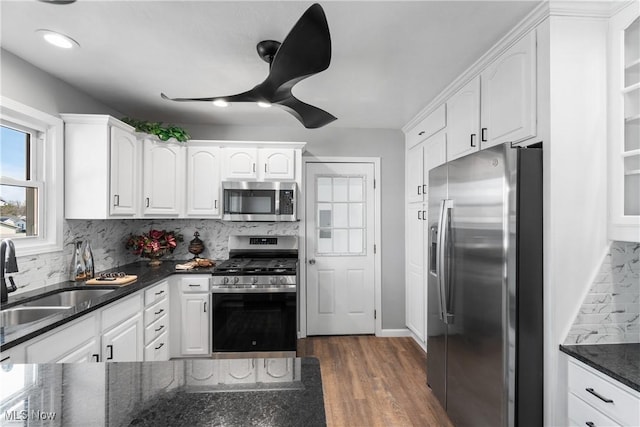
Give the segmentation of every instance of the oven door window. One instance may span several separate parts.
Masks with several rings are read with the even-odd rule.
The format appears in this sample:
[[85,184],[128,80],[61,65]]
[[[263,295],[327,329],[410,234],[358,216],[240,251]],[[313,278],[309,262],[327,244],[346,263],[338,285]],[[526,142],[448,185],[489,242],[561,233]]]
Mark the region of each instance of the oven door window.
[[213,293],[213,352],[263,351],[296,351],[296,293],[290,293],[242,293],[218,294]]
[[273,190],[234,190],[224,189],[225,205],[225,213],[232,214],[276,214],[276,192]]

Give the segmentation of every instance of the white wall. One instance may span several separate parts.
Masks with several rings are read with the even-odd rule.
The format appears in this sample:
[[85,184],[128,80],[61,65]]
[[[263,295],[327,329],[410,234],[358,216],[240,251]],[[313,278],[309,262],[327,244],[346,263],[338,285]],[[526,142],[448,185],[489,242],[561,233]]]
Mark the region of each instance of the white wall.
[[6,50],[0,49],[1,66],[0,81],[0,90],[2,95],[38,110],[57,116],[61,113],[111,114],[115,117],[120,118],[122,114],[98,101],[65,82],[45,72]]
[[606,75],[606,20],[582,17],[551,16],[538,28],[539,70],[539,87],[549,88],[539,95],[539,127],[544,146],[544,266],[545,336],[544,340],[545,425],[567,425],[567,390],[566,359],[560,355],[559,346],[564,340],[581,303],[585,290],[593,280],[607,245],[607,202]]
[[309,130],[302,127],[288,128],[241,126],[199,126],[187,124],[183,126],[189,130],[193,139],[252,140],[277,141],[299,141],[307,143],[305,155],[320,156],[367,157],[381,157],[381,218],[382,234],[380,242],[382,265],[382,329],[405,329],[404,256],[404,135],[400,130],[380,129],[355,129],[335,128],[330,125],[319,129]]

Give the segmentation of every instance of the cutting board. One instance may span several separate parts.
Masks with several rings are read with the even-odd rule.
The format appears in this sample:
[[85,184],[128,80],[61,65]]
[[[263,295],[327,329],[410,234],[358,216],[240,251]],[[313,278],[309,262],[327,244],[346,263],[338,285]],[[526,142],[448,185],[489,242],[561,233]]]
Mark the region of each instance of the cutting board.
[[86,282],[87,285],[107,285],[111,286],[118,285],[126,285],[134,282],[138,279],[136,275],[125,275],[127,276],[114,278],[114,280],[99,280],[99,278],[95,278],[91,279]]

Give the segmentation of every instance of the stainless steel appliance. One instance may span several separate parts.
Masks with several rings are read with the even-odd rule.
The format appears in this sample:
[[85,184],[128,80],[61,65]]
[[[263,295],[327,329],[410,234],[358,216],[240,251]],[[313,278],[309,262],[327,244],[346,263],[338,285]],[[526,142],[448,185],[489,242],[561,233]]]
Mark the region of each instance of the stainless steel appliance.
[[543,424],[542,355],[542,148],[514,148],[506,144],[487,149],[450,162],[429,171],[428,192],[429,250],[427,344],[427,382],[456,426],[538,426]]
[[246,182],[226,181],[222,183],[223,195],[223,220],[234,221],[296,221],[296,182]]
[[246,352],[245,357],[295,357],[297,341],[298,236],[229,236],[229,259],[218,265],[213,273],[212,284],[213,348],[214,356],[221,357],[239,352]]

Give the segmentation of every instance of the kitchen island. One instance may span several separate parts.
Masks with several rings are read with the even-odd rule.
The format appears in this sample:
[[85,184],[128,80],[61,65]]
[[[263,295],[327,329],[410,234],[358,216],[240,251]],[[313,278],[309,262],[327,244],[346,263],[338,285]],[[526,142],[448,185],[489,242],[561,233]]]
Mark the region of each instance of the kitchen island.
[[320,366],[316,358],[281,359],[196,359],[153,362],[15,365],[4,365],[0,371],[0,381],[4,388],[13,386],[11,397],[3,400],[0,410],[0,424],[28,421],[29,426],[116,426],[125,425],[148,426],[172,425],[195,426],[243,426],[258,425],[281,426],[326,426]]

